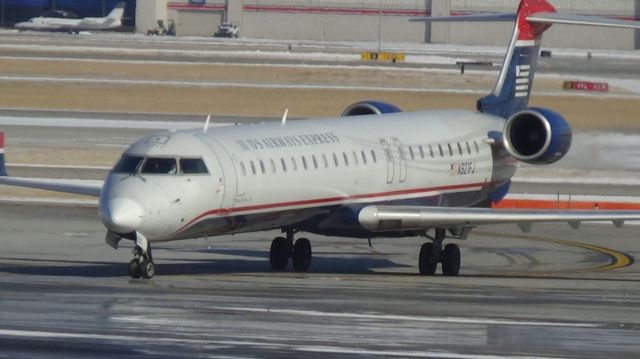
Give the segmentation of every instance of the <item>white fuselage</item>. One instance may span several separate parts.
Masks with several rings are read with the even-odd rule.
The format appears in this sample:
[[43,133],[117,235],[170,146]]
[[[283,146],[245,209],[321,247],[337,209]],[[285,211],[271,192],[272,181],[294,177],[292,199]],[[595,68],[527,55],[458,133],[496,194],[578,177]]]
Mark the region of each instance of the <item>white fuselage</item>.
[[121,20],[107,17],[99,18],[67,19],[63,18],[34,17],[28,21],[15,24],[15,28],[22,30],[45,31],[68,31],[101,30],[113,29],[121,26]]
[[[420,112],[335,118],[331,119],[291,121],[282,127],[279,122],[214,128],[203,134],[201,130],[168,132],[147,136],[131,146],[123,155],[150,158],[203,158],[209,173],[188,174],[178,172],[169,174],[123,173],[112,172],[107,177],[100,200],[101,213],[114,213],[109,204],[120,198],[130,198],[142,208],[142,219],[135,229],[151,240],[168,240],[291,227],[323,234],[365,237],[369,235],[352,217],[364,205],[374,203],[408,203],[429,206],[472,206],[484,200],[493,189],[509,180],[515,171],[515,161],[505,153],[497,154],[487,139],[490,132],[502,130],[504,119],[465,111],[426,111]],[[117,229],[112,220],[102,215],[103,221],[112,230]]]

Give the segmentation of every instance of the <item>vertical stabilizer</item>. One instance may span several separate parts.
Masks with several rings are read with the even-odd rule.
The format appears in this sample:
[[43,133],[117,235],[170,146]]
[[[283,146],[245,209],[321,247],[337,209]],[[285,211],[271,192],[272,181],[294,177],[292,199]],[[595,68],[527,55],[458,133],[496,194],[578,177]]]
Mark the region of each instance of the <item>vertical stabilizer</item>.
[[121,20],[124,14],[125,2],[119,2],[105,18],[117,20]]
[[509,117],[514,113],[527,108],[536,69],[542,35],[551,25],[547,23],[535,23],[528,21],[527,17],[537,13],[555,13],[554,7],[545,0],[522,0],[519,6],[515,25],[512,37],[496,86],[491,94],[480,99],[477,104],[477,108],[480,112],[487,113],[505,118]]

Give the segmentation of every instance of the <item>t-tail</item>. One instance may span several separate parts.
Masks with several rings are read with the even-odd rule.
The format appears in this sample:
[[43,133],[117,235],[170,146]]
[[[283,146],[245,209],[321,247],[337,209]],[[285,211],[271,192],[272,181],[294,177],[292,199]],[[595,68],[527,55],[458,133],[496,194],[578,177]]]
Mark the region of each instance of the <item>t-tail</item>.
[[513,35],[495,87],[492,93],[478,100],[477,105],[478,111],[507,119],[514,114],[527,109],[532,88],[543,33],[555,23],[560,24],[585,25],[628,28],[640,28],[640,22],[620,20],[594,16],[586,16],[557,13],[554,7],[546,0],[521,0],[516,13],[493,13],[459,16],[415,18],[411,21],[442,22],[474,22],[497,21],[515,21]]

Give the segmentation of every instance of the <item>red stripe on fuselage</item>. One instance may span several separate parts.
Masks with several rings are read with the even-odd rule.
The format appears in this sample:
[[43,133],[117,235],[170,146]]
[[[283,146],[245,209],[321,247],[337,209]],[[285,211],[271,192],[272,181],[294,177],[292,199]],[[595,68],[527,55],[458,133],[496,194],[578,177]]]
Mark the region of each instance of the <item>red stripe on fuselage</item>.
[[334,202],[363,199],[375,199],[382,200],[386,197],[401,195],[406,195],[439,191],[445,191],[461,189],[468,189],[476,187],[484,187],[496,184],[496,182],[485,182],[481,183],[477,183],[445,186],[428,188],[424,188],[401,190],[368,194],[361,194],[349,196],[341,196],[322,198],[294,201],[282,202],[231,208],[222,208],[207,211],[197,216],[175,232],[173,234],[181,232],[200,220],[206,217],[222,214],[227,215],[266,209],[278,209],[286,207],[292,207],[305,206],[317,204],[328,204]]

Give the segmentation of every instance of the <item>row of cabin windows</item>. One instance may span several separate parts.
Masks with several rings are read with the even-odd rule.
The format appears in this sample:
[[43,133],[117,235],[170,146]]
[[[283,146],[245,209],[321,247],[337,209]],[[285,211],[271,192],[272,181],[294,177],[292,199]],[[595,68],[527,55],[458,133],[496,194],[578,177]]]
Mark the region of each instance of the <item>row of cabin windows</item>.
[[313,155],[309,158],[305,156],[300,156],[300,163],[295,156],[290,157],[288,161],[284,158],[280,158],[279,164],[273,159],[269,159],[268,162],[261,160],[254,161],[252,160],[248,161],[248,166],[242,161],[240,161],[240,169],[243,176],[245,176],[249,173],[255,175],[259,173],[266,174],[268,170],[272,173],[276,173],[279,169],[285,174],[288,170],[297,171],[299,168],[298,164],[301,164],[300,168],[305,170],[312,169],[318,169],[322,167],[326,169],[332,166],[336,168],[340,167],[341,163],[345,166],[349,166],[351,163],[356,166],[360,164],[366,165],[369,161],[372,163],[377,163],[376,153],[372,150],[370,152],[363,150],[359,152],[353,151],[349,154],[343,151],[342,156],[333,152],[331,155],[323,154],[319,156]]
[[[307,170],[311,168],[318,169],[322,166],[328,169],[331,165],[336,168],[340,167],[340,162],[349,167],[350,162],[355,166],[359,165],[359,162],[366,166],[370,157],[371,163],[377,163],[376,153],[371,149],[370,156],[367,155],[368,151],[362,150],[359,155],[356,151],[352,151],[350,155],[346,152],[342,152],[342,157],[335,153],[330,156],[323,154],[320,156],[312,155],[310,163],[305,156],[300,156],[302,169]],[[469,154],[471,155],[474,150],[477,155],[480,152],[478,142],[473,141],[473,151],[472,146],[468,141],[464,143],[458,142],[452,145],[451,143],[425,146],[421,145],[416,147],[412,146],[408,146],[410,156],[413,161],[419,156],[422,160],[428,157],[434,158],[437,156],[444,157],[447,152],[449,156]],[[295,156],[291,156],[289,161],[290,167],[288,167],[286,159],[280,157],[279,166],[273,158],[268,161],[270,173],[276,173],[279,167],[285,174],[289,168],[294,171],[298,171],[298,163]],[[249,172],[255,175],[259,173],[267,174],[267,166],[263,160],[254,161],[250,160],[248,169],[243,161],[240,162],[240,168],[243,176],[246,176]],[[401,158],[404,158],[404,151],[400,151]],[[391,154],[388,150],[387,157],[391,158]]]
[[421,145],[416,147],[412,146],[408,146],[410,156],[412,160],[418,158],[424,159],[428,157],[433,158],[438,156],[441,157],[467,154],[470,155],[474,152],[479,155],[480,150],[477,141],[473,141],[473,149],[469,141],[463,143],[459,142],[453,144],[449,143],[445,145],[441,144],[435,145],[430,144],[425,146]]

